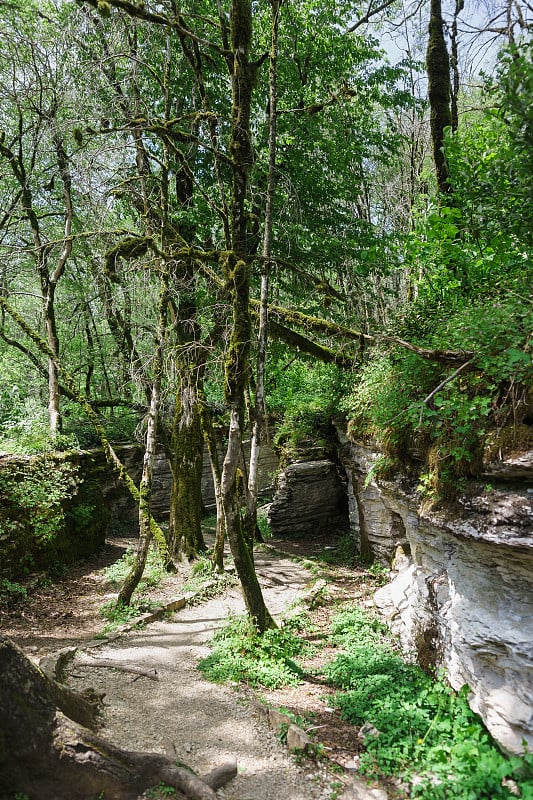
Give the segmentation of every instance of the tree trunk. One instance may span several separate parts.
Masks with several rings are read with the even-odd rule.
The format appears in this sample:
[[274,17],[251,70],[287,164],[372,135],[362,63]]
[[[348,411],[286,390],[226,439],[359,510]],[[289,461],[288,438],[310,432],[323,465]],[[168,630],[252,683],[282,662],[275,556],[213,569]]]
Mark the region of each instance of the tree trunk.
[[442,15],[441,0],[431,0],[431,4],[429,28],[429,36],[426,59],[428,78],[428,95],[430,106],[430,122],[433,150],[438,188],[441,193],[446,194],[450,193],[449,176],[444,151],[444,143],[445,129],[452,126],[450,102],[451,93],[449,56],[444,35],[444,25]]
[[126,578],[118,596],[117,605],[130,605],[131,598],[143,575],[149,550],[150,541],[152,537],[150,508],[153,471],[157,442],[157,436],[161,382],[165,341],[165,325],[168,300],[168,290],[164,281],[160,291],[156,350],[154,360],[152,390],[148,417],[145,450],[143,462],[143,469],[139,491],[139,524],[140,528],[139,539],[135,560],[132,568]]
[[214,568],[221,574],[224,570],[224,547],[226,531],[224,508],[221,483],[222,473],[219,456],[216,435],[213,427],[212,418],[206,403],[205,397],[202,391],[200,410],[203,435],[208,448],[213,481],[217,516],[215,541],[213,550],[212,561]]
[[231,209],[231,236],[233,252],[228,254],[223,264],[226,284],[226,292],[232,307],[232,324],[225,364],[225,394],[230,412],[227,452],[224,461],[221,480],[222,497],[227,535],[248,611],[253,622],[260,632],[275,624],[266,608],[250,553],[245,542],[240,514],[243,475],[238,472],[242,449],[245,398],[249,377],[249,363],[251,332],[250,307],[250,270],[247,236],[248,215],[247,211],[248,175],[253,162],[250,125],[251,102],[256,79],[257,65],[249,61],[252,38],[252,8],[250,0],[233,0],[231,8],[232,86],[232,120],[230,150],[233,161],[233,179]]
[[228,446],[222,473],[222,495],[228,540],[235,564],[237,574],[241,584],[245,604],[249,615],[253,623],[259,632],[263,632],[269,628],[276,626],[266,607],[260,585],[254,567],[252,556],[245,540],[240,512],[241,496],[244,485],[238,487],[244,478],[238,467],[240,457],[242,437],[238,412],[234,407],[231,414]]
[[25,794],[32,800],[93,800],[104,796],[108,800],[134,800],[149,787],[164,782],[176,788],[178,798],[190,798],[194,800],[216,800],[215,789],[236,775],[236,765],[209,774],[204,781],[186,768],[159,754],[123,751],[63,713],[65,706],[61,703],[64,693],[74,694],[61,685],[47,677],[6,637],[0,635],[0,800],[7,800],[17,794]]
[[262,269],[260,303],[255,403],[248,476],[248,491],[246,497],[246,523],[247,539],[253,543],[257,535],[257,501],[258,489],[257,478],[260,448],[265,426],[265,376],[268,334],[268,312],[270,261],[272,250],[272,234],[273,230],[276,160],[277,108],[277,71],[279,12],[280,5],[278,0],[272,0],[272,25],[269,70],[269,155],[262,254]]
[[201,484],[203,465],[203,439],[197,382],[200,378],[197,374],[198,370],[183,362],[178,365],[178,387],[171,442],[173,480],[170,505],[169,548],[172,555],[176,558],[183,555],[189,559],[197,557],[198,553],[206,549],[201,527],[202,511]]

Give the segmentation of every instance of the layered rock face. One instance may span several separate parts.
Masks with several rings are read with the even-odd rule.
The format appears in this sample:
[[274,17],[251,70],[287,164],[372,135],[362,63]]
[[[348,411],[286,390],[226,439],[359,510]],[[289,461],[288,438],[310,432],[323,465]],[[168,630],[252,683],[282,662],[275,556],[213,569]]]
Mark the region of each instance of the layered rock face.
[[[490,489],[475,497],[464,501],[455,513],[424,512],[420,496],[403,484],[373,481],[371,469],[379,454],[363,447],[345,444],[346,467],[350,482],[350,513],[353,529],[362,551],[373,555],[383,563],[393,563],[391,582],[376,593],[375,602],[401,640],[403,647],[415,654],[422,666],[443,667],[452,686],[457,690],[466,683],[471,689],[471,705],[481,716],[495,739],[509,752],[519,753],[533,750],[533,470],[524,469],[526,458],[522,457],[519,472],[514,472],[508,463],[492,471]],[[506,481],[500,483],[498,475],[504,475]]]
[[322,458],[317,460],[307,461],[298,461],[289,465],[279,474],[276,492],[268,513],[268,520],[273,534],[298,536],[329,531],[334,532],[347,530],[349,524],[345,474],[335,462],[328,458]]

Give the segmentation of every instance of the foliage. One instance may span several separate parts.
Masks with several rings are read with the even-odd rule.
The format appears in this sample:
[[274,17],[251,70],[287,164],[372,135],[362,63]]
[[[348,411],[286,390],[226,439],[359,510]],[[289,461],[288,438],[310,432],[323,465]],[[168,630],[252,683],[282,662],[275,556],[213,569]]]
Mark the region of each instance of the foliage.
[[213,649],[210,655],[200,662],[199,668],[208,679],[215,682],[241,681],[256,687],[276,688],[299,685],[304,674],[294,659],[308,651],[309,645],[297,635],[305,627],[306,621],[303,615],[287,617],[281,627],[268,630],[260,635],[246,617],[235,617],[213,636]]
[[328,564],[347,566],[353,566],[358,557],[355,537],[351,534],[344,533],[339,535],[334,544],[326,549],[322,550],[318,557],[318,561]]
[[[161,560],[157,547],[152,545],[149,550],[143,577],[138,587],[138,591],[142,593],[148,588],[156,586],[160,584],[166,574],[166,570]],[[103,570],[105,579],[112,587],[120,587],[131,570],[135,560],[135,554],[133,548],[129,547],[123,555],[118,560],[108,567]]]
[[202,555],[192,563],[191,570],[186,582],[183,587],[184,591],[193,593],[194,597],[193,602],[199,602],[218,595],[222,593],[230,587],[235,585],[236,579],[233,573],[226,571],[222,573],[218,573],[215,569],[213,562],[210,557],[206,555]]
[[[138,596],[136,599],[126,606],[113,600],[106,601],[99,609],[100,616],[107,621],[102,630],[102,634],[115,630],[137,618],[147,612],[151,612],[159,608],[159,604],[144,597]],[[142,622],[138,624],[142,627]]]
[[27,598],[27,589],[18,582],[11,581],[5,577],[0,580],[0,605],[10,606]]
[[513,795],[501,781],[505,776],[516,781],[524,797],[528,797],[533,785],[524,775],[533,765],[532,757],[506,758],[497,748],[479,719],[468,706],[468,686],[456,694],[442,678],[435,680],[413,664],[407,663],[400,657],[384,626],[379,620],[355,607],[342,609],[332,622],[331,643],[343,649],[325,670],[327,680],[334,686],[344,690],[336,695],[335,702],[344,719],[357,726],[370,725],[365,740],[366,751],[361,757],[360,770],[371,777],[395,776],[411,785],[411,796],[432,800],[454,797],[458,800],[488,800],[492,798],[509,798]]
[[147,800],[161,800],[161,798],[170,797],[176,796],[176,790],[172,787],[163,783],[161,783],[147,790],[146,790],[143,796]]
[[[1,502],[0,521],[0,534],[10,537],[21,531],[27,531],[33,540],[33,546],[43,547],[54,540],[64,529],[68,501],[77,492],[80,482],[78,466],[68,461],[43,455],[20,462],[14,462],[0,472],[0,498]],[[31,547],[29,544],[27,554],[29,558]]]

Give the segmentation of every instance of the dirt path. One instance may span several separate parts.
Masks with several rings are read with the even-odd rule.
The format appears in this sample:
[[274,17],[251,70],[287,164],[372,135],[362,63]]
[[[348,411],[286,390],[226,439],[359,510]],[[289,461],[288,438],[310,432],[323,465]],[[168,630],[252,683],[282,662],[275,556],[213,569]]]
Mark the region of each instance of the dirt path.
[[[67,682],[75,689],[91,687],[105,694],[102,734],[123,748],[167,753],[170,745],[178,758],[201,773],[236,757],[239,774],[219,795],[227,800],[323,800],[384,797],[366,791],[352,779],[359,745],[353,728],[343,724],[327,703],[327,688],[311,682],[295,689],[255,694],[245,687],[221,687],[205,680],[197,668],[198,660],[209,653],[208,643],[215,629],[230,615],[245,611],[238,587],[229,588],[225,594],[175,612],[170,619],[149,624],[142,630],[131,630],[110,641],[93,639],[102,623],[95,611],[109,592],[100,567],[127,545],[126,541],[110,543],[93,569],[73,575],[53,587],[42,587],[18,615],[11,613],[1,627],[35,658],[70,644],[80,648],[68,671]],[[303,596],[313,577],[309,569],[285,555],[269,548],[257,554],[256,565],[269,611],[276,617]],[[305,758],[300,762],[281,745],[268,724],[263,702],[313,716],[313,726],[321,732],[320,741],[327,743],[328,756],[345,769],[334,771],[330,760]],[[80,664],[89,658],[157,672],[158,680],[116,669]],[[332,592],[357,593],[357,579],[351,571],[340,572]],[[179,595],[184,578],[176,576],[165,583],[161,600]],[[301,549],[294,542],[291,550]]]

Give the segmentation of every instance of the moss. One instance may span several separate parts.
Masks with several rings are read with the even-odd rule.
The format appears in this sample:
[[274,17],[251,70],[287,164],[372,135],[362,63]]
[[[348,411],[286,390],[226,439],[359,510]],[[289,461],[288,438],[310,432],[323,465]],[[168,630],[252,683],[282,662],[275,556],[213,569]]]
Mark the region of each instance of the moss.
[[108,250],[105,254],[105,259],[104,263],[107,276],[112,280],[117,281],[117,276],[116,271],[117,263],[120,258],[129,259],[134,259],[139,258],[145,255],[152,243],[151,237],[127,237]]

